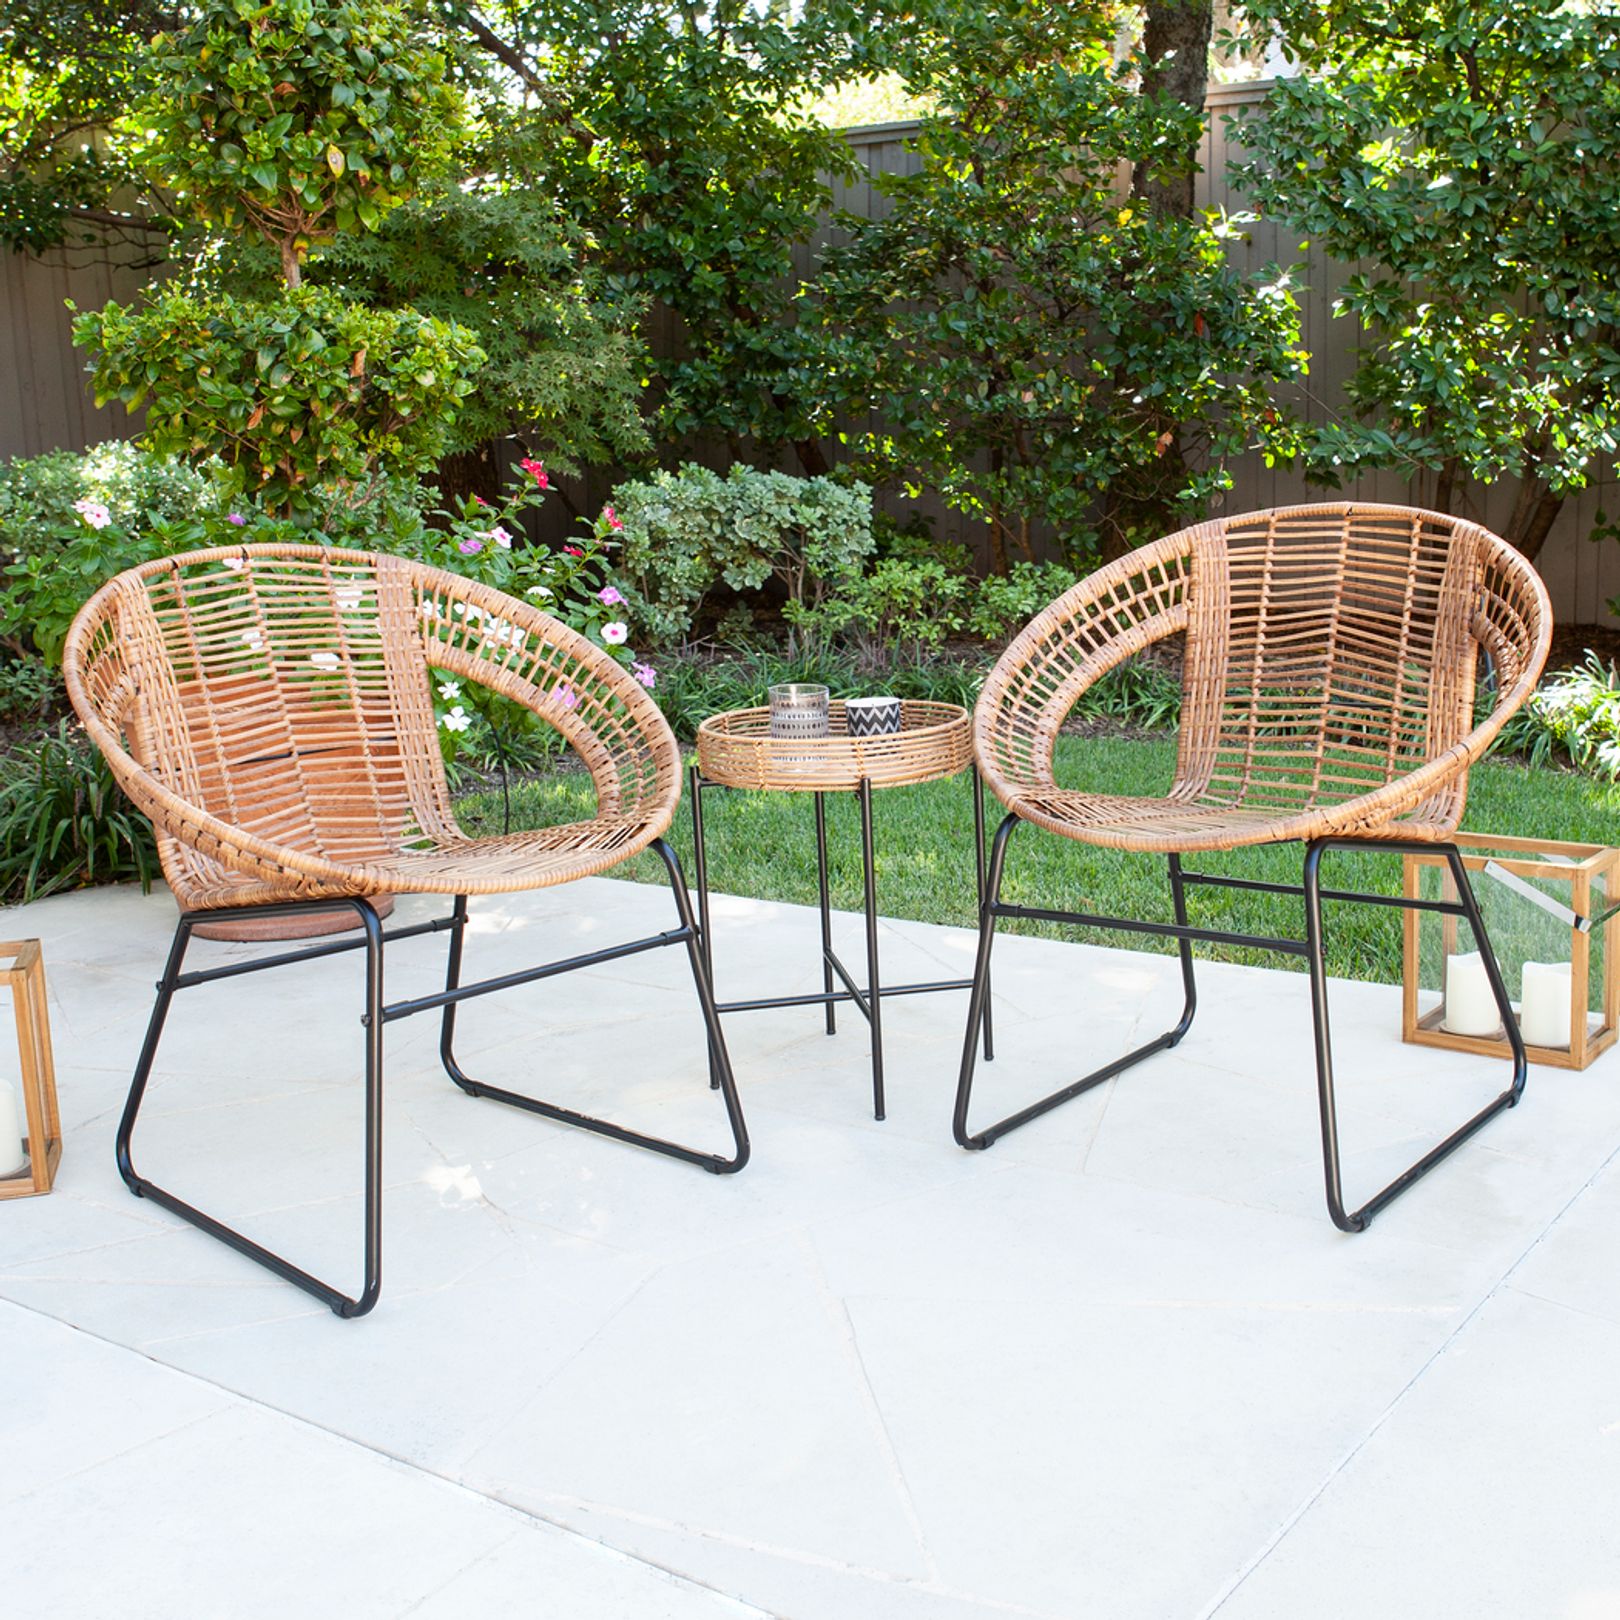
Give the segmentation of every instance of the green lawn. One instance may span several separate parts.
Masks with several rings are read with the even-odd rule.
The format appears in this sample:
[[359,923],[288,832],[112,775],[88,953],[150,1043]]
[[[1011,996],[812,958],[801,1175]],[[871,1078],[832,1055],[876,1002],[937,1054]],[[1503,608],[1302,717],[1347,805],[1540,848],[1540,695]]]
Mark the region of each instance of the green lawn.
[[[888,916],[964,925],[974,922],[970,780],[964,776],[951,781],[882,791],[875,800],[880,909]],[[715,890],[812,905],[815,900],[813,809],[808,796],[713,791],[705,797],[711,882]],[[1004,895],[1011,901],[1169,921],[1171,901],[1161,859],[1092,848],[1025,827],[1012,842]],[[1620,828],[1620,787],[1566,772],[1490,760],[1472,773],[1466,829],[1577,841],[1612,842]],[[1068,738],[1059,739],[1058,776],[1063,785],[1130,794],[1163,792],[1173,773],[1174,741]],[[1327,929],[1329,970],[1338,976],[1399,981],[1399,913],[1385,908],[1331,906]],[[1235,930],[1298,937],[1302,930],[1300,903],[1291,898],[1202,888],[1190,899],[1194,922]],[[513,829],[577,819],[594,812],[589,777],[570,770],[513,787]],[[862,896],[854,796],[840,795],[828,804],[834,905],[858,910]],[[1302,847],[1294,845],[1188,858],[1189,868],[1298,883]],[[1329,886],[1399,893],[1400,859],[1394,855],[1330,854],[1323,870]],[[499,832],[502,803],[498,792],[462,798],[457,808],[468,831]],[[1220,947],[1200,947],[1200,954],[1298,968],[1298,959]],[[644,855],[616,869],[614,876],[663,883],[662,864]],[[683,802],[672,839],[691,875],[690,808]],[[1172,942],[1135,937],[1140,948],[1174,950]],[[1131,944],[1123,935],[1067,933]],[[1021,924],[1029,932],[1057,934],[1055,927]],[[1000,815],[993,800],[987,808],[992,831]]]

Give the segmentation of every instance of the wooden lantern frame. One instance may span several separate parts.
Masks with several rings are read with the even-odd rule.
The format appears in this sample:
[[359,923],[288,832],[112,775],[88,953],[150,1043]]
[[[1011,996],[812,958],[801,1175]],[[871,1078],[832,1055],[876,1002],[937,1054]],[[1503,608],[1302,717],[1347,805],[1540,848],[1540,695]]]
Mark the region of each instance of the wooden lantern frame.
[[[1620,915],[1605,914],[1620,901],[1620,849],[1597,845],[1505,836],[1461,835],[1453,840],[1470,874],[1494,866],[1512,878],[1569,884],[1571,987],[1571,1043],[1569,1048],[1525,1045],[1531,1062],[1575,1070],[1584,1069],[1620,1037]],[[1511,1051],[1505,1034],[1482,1037],[1453,1034],[1440,1027],[1444,1003],[1419,1017],[1420,912],[1407,910],[1403,919],[1403,992],[1402,1037],[1406,1042],[1504,1058]],[[1403,890],[1406,898],[1419,898],[1422,868],[1439,867],[1445,896],[1454,899],[1443,855],[1408,854],[1403,859]],[[1598,931],[1603,942],[1603,975],[1600,1023],[1590,1027],[1591,934]],[[1448,915],[1442,919],[1445,955],[1455,953],[1457,920]],[[1601,897],[1594,911],[1594,888],[1601,883]]]
[[0,969],[0,977],[10,989],[17,1039],[20,1074],[28,1136],[30,1172],[0,1179],[0,1200],[46,1193],[51,1189],[60,1160],[62,1143],[49,1025],[43,960],[39,939],[0,942],[0,959],[9,959],[9,966]]

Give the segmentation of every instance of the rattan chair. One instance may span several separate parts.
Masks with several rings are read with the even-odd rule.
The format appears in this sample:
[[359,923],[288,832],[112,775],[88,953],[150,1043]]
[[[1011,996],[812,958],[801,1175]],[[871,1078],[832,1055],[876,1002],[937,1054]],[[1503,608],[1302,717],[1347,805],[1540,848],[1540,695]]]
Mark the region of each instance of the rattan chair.
[[[1250,944],[1303,956],[1309,968],[1328,1211],[1339,1228],[1354,1232],[1523,1091],[1525,1050],[1460,857],[1449,841],[1463,814],[1468,770],[1531,691],[1547,655],[1552,622],[1546,590],[1524,556],[1478,525],[1434,513],[1376,505],[1319,505],[1241,515],[1192,527],[1134,552],[1085,579],[1044,611],[1011,643],[988,678],[975,710],[975,754],[984,779],[1009,811],[994,840],[954,1118],[955,1140],[976,1150],[1185,1037],[1195,1012],[1194,942]],[[1466,919],[1479,945],[1514,1057],[1512,1083],[1493,1101],[1359,1208],[1347,1211],[1341,1188],[1321,910],[1323,898],[1415,907]],[[1180,1020],[1163,1035],[985,1129],[971,1132],[967,1120],[995,926],[1003,916],[1099,926],[1177,939],[1185,998]],[[1065,790],[1054,778],[1054,740],[1078,697],[1098,678],[1151,643],[1185,635],[1179,746],[1173,785],[1162,799]],[[1009,838],[1023,822],[1091,845],[1168,856],[1173,924],[1003,903],[1000,896]],[[1322,888],[1320,866],[1327,850],[1369,845],[1392,851],[1443,852],[1458,899],[1407,901]],[[1302,895],[1304,938],[1260,938],[1189,925],[1185,890],[1200,884]],[[1294,840],[1305,842],[1302,885],[1278,885],[1182,869],[1182,855]],[[1476,720],[1476,666],[1482,650],[1492,666],[1488,713]]]
[[[680,865],[663,836],[676,811],[681,782],[677,742],[647,692],[599,648],[535,607],[478,584],[399,558],[311,546],[264,545],[196,552],[154,562],[114,578],[78,614],[63,657],[69,698],[127,794],[155,823],[163,869],[182,911],[117,1137],[118,1166],[128,1185],[351,1317],[372,1309],[380,1288],[383,1027],[416,1012],[441,1014],[440,1056],[452,1080],[470,1095],[489,1097],[722,1173],[739,1170],[748,1158],[747,1135]],[[365,950],[365,1200],[363,1288],[350,1297],[138,1175],[129,1144],[172,998],[181,988],[350,949]],[[733,1143],[730,1157],[684,1146],[469,1078],[454,1058],[455,1009],[463,1000],[646,950],[684,943],[705,1022],[710,1076],[722,1092]],[[430,670],[482,685],[544,717],[590,770],[598,813],[587,821],[494,837],[467,837],[452,815],[430,687]],[[603,871],[650,846],[662,858],[674,890],[678,927],[651,937],[464,985],[460,981],[468,897],[546,887]],[[193,930],[223,910],[249,917],[352,911],[363,936],[185,973],[182,968]],[[382,973],[385,941],[448,930],[448,971],[443,992],[385,1004]],[[454,896],[450,915],[384,932],[372,898],[409,892]]]

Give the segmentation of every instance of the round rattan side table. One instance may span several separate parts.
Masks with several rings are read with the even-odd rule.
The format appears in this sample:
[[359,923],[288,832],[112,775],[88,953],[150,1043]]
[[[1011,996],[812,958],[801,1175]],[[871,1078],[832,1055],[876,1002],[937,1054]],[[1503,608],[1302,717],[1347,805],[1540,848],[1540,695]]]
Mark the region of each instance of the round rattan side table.
[[[973,770],[976,893],[982,910],[985,893],[985,827],[982,783],[974,769],[970,715],[957,704],[904,701],[899,732],[856,737],[849,735],[844,703],[835,700],[830,704],[828,737],[815,739],[771,737],[768,707],[730,711],[707,718],[697,730],[698,761],[689,772],[702,951],[713,983],[709,877],[705,833],[704,794],[714,789],[807,793],[814,796],[823,992],[716,1002],[718,1014],[806,1005],[823,1005],[828,1035],[836,1033],[836,1003],[852,1002],[870,1025],[874,1118],[885,1119],[881,1006],[886,997],[971,988],[964,978],[883,987],[880,980],[872,797],[873,789],[932,782]],[[859,805],[868,980],[862,989],[833,949],[827,844],[826,795],[853,792]],[[985,1059],[994,1055],[988,1014],[984,1027]]]

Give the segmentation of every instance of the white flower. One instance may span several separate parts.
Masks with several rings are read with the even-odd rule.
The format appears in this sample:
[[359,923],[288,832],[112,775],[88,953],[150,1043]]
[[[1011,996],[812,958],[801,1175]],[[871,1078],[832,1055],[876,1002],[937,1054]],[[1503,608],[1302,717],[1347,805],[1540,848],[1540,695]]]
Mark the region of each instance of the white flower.
[[611,645],[619,645],[625,643],[628,637],[628,626],[619,620],[605,624],[602,628],[600,633],[604,642]]
[[549,600],[554,597],[554,593],[550,588],[543,585],[535,585],[527,589],[525,594],[544,600]]
[[418,608],[418,616],[425,620],[434,620],[441,617],[441,611],[436,603],[429,601],[423,601]]
[[103,529],[112,522],[111,514],[107,506],[100,502],[86,498],[75,502],[72,507],[84,520],[88,525],[97,530]]
[[460,683],[453,680],[446,680],[438,685],[438,691],[440,696],[447,701],[451,700],[459,696],[462,689]]
[[261,651],[263,644],[263,638],[261,632],[256,629],[249,629],[242,634],[240,640],[253,651]]
[[340,611],[346,613],[358,611],[363,595],[363,589],[359,584],[337,588],[334,593],[335,601]]
[[446,714],[440,717],[440,724],[448,730],[457,733],[465,732],[471,726],[471,717],[466,713],[461,705],[457,704]]
[[310,663],[324,670],[334,670],[338,668],[340,660],[336,653],[328,651],[321,651],[310,655]]
[[512,536],[503,526],[497,526],[489,531],[487,537],[495,542],[497,546],[503,549],[510,549],[512,544]]
[[235,572],[240,571],[244,568],[244,560],[239,557],[226,558],[222,562],[222,567],[229,571]]

